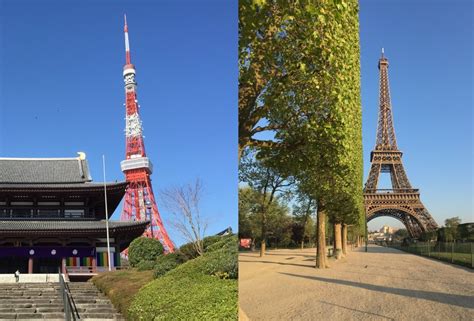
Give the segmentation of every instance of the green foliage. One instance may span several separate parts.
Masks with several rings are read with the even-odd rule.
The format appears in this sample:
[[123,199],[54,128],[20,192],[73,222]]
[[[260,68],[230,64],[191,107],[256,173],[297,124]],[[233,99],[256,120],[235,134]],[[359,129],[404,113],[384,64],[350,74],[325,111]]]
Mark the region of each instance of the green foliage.
[[401,241],[406,238],[409,237],[409,234],[407,230],[405,229],[399,229],[393,234],[394,240],[396,240]]
[[125,270],[119,270],[111,272],[106,272],[100,273],[91,279],[95,286],[108,296],[116,309],[124,315],[126,315],[132,299],[141,287],[153,280],[153,271],[138,271],[135,269],[127,269]]
[[237,320],[238,316],[237,252],[237,239],[234,235],[221,237],[219,241],[208,247],[208,251],[201,256],[180,265],[141,289],[134,299],[128,311],[128,317],[132,320]]
[[[257,158],[282,175],[295,177],[302,192],[317,201],[318,208],[326,211],[331,222],[342,222],[355,225],[362,235],[365,223],[362,190],[363,169],[362,164],[362,152],[358,5],[357,0],[311,1],[263,1],[241,0],[239,4],[239,147],[254,146],[258,148]],[[253,136],[265,129],[274,130],[274,139],[270,142],[257,142]],[[263,118],[267,125],[259,126]]]
[[175,268],[181,264],[187,261],[187,259],[183,254],[178,251],[178,252],[168,254],[159,256],[154,264],[154,276],[155,278],[160,277],[169,271]]
[[153,261],[143,260],[138,263],[137,266],[136,265],[138,271],[142,271],[151,270],[154,268],[155,264],[155,262]]
[[[187,259],[185,260],[190,260],[198,257],[199,255],[192,243],[186,243],[179,248],[179,252]],[[208,247],[212,246],[214,243],[219,242],[222,238],[222,236],[209,236],[204,238],[203,237],[202,243],[203,241],[203,246],[204,252],[206,252]]]
[[[258,192],[248,187],[239,189],[239,237],[244,238],[252,238],[256,242],[262,241],[262,225],[264,221],[262,217],[261,207],[262,195]],[[265,229],[267,233],[267,238],[271,245],[287,246],[291,241],[292,233],[292,219],[289,214],[289,208],[284,204],[285,199],[276,196],[269,205],[268,203],[266,207]]]
[[451,242],[458,239],[459,237],[458,229],[458,225],[461,223],[461,219],[458,217],[453,217],[445,220],[445,226],[443,236],[444,240],[448,242]]
[[163,254],[164,250],[162,244],[158,240],[144,237],[139,237],[132,241],[129,247],[128,252],[129,258],[129,262],[132,267],[137,267],[141,261],[154,261],[159,255]]

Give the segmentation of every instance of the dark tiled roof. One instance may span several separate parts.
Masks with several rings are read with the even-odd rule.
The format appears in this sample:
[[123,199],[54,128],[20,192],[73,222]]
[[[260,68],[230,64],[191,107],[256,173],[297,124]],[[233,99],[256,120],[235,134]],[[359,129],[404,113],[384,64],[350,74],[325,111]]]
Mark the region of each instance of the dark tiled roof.
[[[103,190],[103,183],[86,182],[78,184],[79,183],[14,183],[4,183],[0,181],[0,190],[12,190],[31,189],[52,190],[80,190],[78,189],[87,190],[94,190],[99,189]],[[108,189],[113,189],[115,188],[124,189],[128,183],[124,181],[118,182],[107,182],[106,184]]]
[[84,183],[92,180],[90,176],[88,164],[86,159],[74,158],[0,158],[0,184],[29,183],[27,184],[46,183]]
[[[24,232],[29,231],[41,232],[48,231],[67,231],[65,230],[74,231],[99,231],[107,229],[105,220],[97,221],[41,221],[19,220],[12,220],[10,221],[0,221],[0,231],[20,231]],[[137,229],[144,228],[150,222],[146,221],[109,221],[109,230]]]

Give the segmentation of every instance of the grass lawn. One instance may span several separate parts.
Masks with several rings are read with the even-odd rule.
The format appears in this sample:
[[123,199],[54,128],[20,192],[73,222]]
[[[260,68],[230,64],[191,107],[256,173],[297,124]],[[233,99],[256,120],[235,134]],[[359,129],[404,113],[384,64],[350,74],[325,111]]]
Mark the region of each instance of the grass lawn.
[[153,270],[143,271],[138,271],[135,269],[130,269],[128,270],[124,270],[102,273],[92,278],[92,282],[103,292],[109,297],[115,307],[125,316],[129,313],[127,312],[133,298],[140,288],[154,279],[153,274],[154,274]]

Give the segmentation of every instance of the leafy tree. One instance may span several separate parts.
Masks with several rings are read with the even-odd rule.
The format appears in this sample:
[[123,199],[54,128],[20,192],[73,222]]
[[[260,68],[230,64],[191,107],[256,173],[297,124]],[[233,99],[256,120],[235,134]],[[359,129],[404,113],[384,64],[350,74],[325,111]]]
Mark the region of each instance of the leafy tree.
[[445,235],[446,241],[453,241],[457,240],[459,235],[458,230],[458,226],[461,222],[461,219],[458,217],[453,217],[445,220]]
[[164,250],[162,244],[158,240],[144,237],[139,237],[132,241],[128,249],[129,262],[132,267],[137,267],[141,261],[154,261],[158,256],[163,254]]
[[405,239],[405,238],[409,237],[409,234],[407,230],[402,228],[400,229],[398,229],[393,235],[394,239],[401,240]]
[[310,216],[316,211],[316,203],[314,199],[304,193],[298,192],[295,205],[293,207],[293,214],[297,223],[294,227],[293,232],[295,241],[300,243],[303,250],[305,240],[310,240],[314,235],[314,224]]
[[[239,147],[241,152],[246,146],[258,146],[258,157],[282,177],[295,177],[301,190],[315,200],[318,226],[318,244],[317,267],[326,267],[325,230],[326,216],[335,224],[354,224],[361,229],[364,224],[362,190],[362,155],[358,21],[358,4],[356,0],[286,1],[243,1],[239,5]],[[262,143],[254,140],[254,135],[264,130],[274,130],[274,139]]]

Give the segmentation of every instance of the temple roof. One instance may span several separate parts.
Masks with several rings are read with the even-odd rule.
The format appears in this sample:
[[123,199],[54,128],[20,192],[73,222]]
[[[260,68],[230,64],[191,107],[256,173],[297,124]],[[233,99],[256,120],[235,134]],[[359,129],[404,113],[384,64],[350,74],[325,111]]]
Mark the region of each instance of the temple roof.
[[[6,221],[0,221],[0,230],[3,233],[7,231],[10,232],[39,233],[55,231],[68,231],[72,232],[95,231],[104,231],[106,228],[106,220],[94,221],[87,220],[81,221],[71,221],[49,220],[40,221],[24,220],[8,220]],[[145,228],[149,223],[149,221],[109,221],[109,230],[112,232],[118,230],[137,229],[143,232]]]
[[72,184],[83,183],[92,181],[89,170],[88,163],[82,153],[79,157],[73,158],[0,158],[0,184]]

